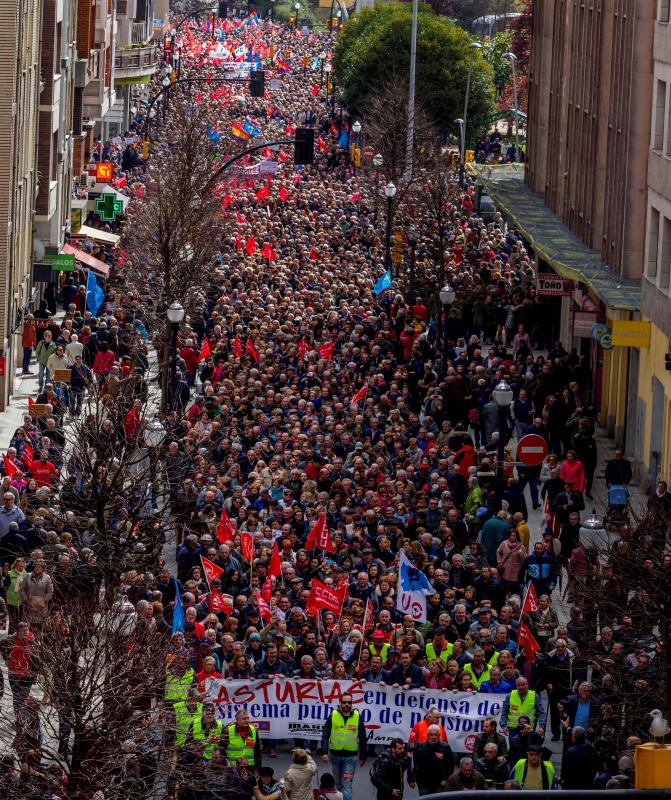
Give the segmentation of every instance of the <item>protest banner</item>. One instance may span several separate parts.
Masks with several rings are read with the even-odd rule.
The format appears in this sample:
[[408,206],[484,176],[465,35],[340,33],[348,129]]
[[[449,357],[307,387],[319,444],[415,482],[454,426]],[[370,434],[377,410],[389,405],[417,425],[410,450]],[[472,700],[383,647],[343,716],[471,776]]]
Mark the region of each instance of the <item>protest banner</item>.
[[354,707],[362,714],[370,744],[385,744],[398,737],[406,741],[413,726],[423,719],[429,708],[438,708],[453,752],[470,752],[486,718],[499,718],[504,697],[500,695],[432,690],[406,690],[363,681],[306,680],[278,678],[254,681],[211,679],[206,682],[206,696],[217,704],[217,715],[225,724],[234,721],[236,712],[243,708],[249,712],[250,718],[262,738],[284,739],[291,737],[319,741],[326,720],[331,710],[337,708],[340,697],[347,692],[353,695]]

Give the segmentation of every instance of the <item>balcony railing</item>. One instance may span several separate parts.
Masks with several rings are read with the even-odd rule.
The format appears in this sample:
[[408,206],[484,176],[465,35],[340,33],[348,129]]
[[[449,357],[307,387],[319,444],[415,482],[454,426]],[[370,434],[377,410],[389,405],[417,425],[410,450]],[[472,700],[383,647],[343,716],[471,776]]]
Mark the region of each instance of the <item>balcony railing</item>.
[[134,45],[140,45],[145,44],[147,37],[147,28],[146,23],[141,22],[139,23],[133,23],[131,29],[131,43]]
[[125,49],[117,50],[115,54],[115,76],[118,78],[124,78],[143,75],[150,74],[154,71],[156,64],[156,52],[154,44],[133,47]]

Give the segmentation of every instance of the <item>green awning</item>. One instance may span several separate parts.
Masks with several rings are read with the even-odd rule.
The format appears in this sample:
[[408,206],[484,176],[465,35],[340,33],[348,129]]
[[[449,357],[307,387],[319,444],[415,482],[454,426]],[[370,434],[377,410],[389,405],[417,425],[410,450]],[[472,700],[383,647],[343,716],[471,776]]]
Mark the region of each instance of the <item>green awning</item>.
[[506,119],[517,119],[518,124],[522,124],[526,125],[527,121],[527,115],[521,111],[509,108],[510,109],[504,109],[497,112],[487,118],[487,124],[490,125],[495,122]]
[[513,226],[520,231],[533,247],[534,251],[560,275],[589,286],[605,305],[614,309],[635,311],[640,310],[641,294],[640,281],[622,277],[612,272],[602,260],[598,252],[585,246],[555,214],[544,205],[542,197],[532,192],[525,184],[523,165],[482,165],[473,163],[468,165],[471,172],[475,174],[499,209],[509,217]]

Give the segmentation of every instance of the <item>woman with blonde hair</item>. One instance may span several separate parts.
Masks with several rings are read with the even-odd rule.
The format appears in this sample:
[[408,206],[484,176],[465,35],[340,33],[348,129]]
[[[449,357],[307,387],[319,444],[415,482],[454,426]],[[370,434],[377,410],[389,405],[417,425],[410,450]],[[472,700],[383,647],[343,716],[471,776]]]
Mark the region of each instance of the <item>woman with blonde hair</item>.
[[312,782],[317,773],[317,767],[312,757],[309,752],[302,748],[295,748],[292,753],[292,762],[284,777],[284,789],[286,800],[313,800]]

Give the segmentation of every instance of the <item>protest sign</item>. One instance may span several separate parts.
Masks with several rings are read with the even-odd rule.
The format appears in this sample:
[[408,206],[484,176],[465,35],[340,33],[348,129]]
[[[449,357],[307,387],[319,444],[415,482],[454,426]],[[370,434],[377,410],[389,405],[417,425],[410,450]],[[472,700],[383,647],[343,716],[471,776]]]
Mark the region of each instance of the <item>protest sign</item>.
[[234,721],[236,712],[242,708],[247,710],[261,737],[280,739],[292,737],[319,741],[326,720],[331,710],[336,708],[343,693],[352,693],[355,708],[362,714],[370,744],[385,744],[397,737],[407,741],[411,728],[422,719],[430,708],[437,707],[450,744],[454,752],[471,752],[476,735],[481,732],[486,718],[499,718],[503,702],[503,695],[430,690],[405,690],[363,681],[306,680],[278,678],[252,681],[217,679],[207,680],[206,696],[216,703],[218,716],[225,724]]

